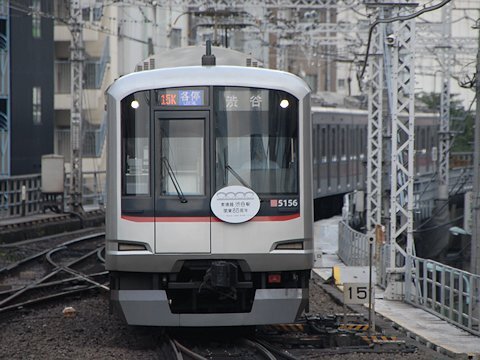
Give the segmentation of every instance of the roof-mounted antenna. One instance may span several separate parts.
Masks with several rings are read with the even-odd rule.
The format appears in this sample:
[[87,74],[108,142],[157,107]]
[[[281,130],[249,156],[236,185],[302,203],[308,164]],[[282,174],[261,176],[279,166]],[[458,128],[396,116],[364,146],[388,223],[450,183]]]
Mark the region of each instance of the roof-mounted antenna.
[[211,54],[211,42],[212,41],[208,40],[206,42],[206,54],[202,56],[202,66],[215,66],[216,64],[216,60],[215,56]]

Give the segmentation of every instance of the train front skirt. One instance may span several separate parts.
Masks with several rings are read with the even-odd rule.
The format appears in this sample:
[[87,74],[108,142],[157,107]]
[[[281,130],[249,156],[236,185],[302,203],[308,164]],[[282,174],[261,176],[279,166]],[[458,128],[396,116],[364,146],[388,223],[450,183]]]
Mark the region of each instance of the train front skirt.
[[299,309],[304,309],[308,303],[309,293],[308,289],[286,288],[288,289],[256,289],[252,311],[245,313],[197,313],[175,314],[171,312],[167,295],[165,290],[112,290],[111,299],[128,324],[132,325],[155,326],[188,326],[192,327],[203,326],[234,326],[257,325],[277,323],[287,323],[294,322],[300,314],[298,313]]

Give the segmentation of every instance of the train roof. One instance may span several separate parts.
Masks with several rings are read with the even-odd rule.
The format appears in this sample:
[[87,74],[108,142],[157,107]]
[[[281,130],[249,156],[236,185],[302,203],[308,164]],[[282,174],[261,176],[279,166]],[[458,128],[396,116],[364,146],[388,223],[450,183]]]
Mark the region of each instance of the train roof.
[[185,67],[164,68],[137,72],[126,75],[118,79],[108,88],[107,93],[116,99],[119,100],[132,93],[144,90],[162,88],[196,86],[232,86],[253,87],[286,91],[302,100],[306,95],[310,93],[310,89],[304,81],[295,75],[287,72],[260,68],[237,66],[187,66]]
[[363,115],[367,115],[369,111],[360,109],[342,108],[331,107],[317,106],[312,106],[311,109],[312,113],[337,113],[341,114],[345,113]]
[[[162,68],[165,68],[201,65],[201,60],[206,51],[206,46],[188,46],[186,47],[178,48],[161,52],[151,56],[137,64],[135,71],[150,70]],[[211,46],[211,53],[215,56],[217,65],[244,66],[262,67],[263,63],[259,60],[252,57],[252,55],[243,53],[229,48]]]
[[[340,114],[357,115],[361,115],[368,116],[368,110],[359,109],[345,108],[336,107],[316,106],[312,106],[311,109],[312,114],[317,113]],[[436,113],[431,113],[415,112],[415,117],[417,118],[421,117],[430,118],[438,118],[440,114]],[[401,116],[405,116],[402,113]]]

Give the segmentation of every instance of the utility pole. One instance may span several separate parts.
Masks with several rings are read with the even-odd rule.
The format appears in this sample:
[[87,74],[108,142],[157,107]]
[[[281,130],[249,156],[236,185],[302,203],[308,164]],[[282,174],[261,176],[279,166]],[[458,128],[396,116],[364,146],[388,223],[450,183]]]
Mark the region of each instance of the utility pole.
[[82,212],[82,110],[82,92],[83,70],[84,61],[83,50],[84,50],[82,28],[82,13],[80,5],[80,0],[70,0],[70,13],[69,28],[72,35],[70,52],[71,64],[71,96],[72,100],[71,105],[70,130],[71,147],[70,158],[71,169],[70,178],[70,205],[73,212]]
[[478,19],[475,28],[479,30],[478,45],[475,80],[476,107],[474,141],[473,186],[473,213],[472,220],[473,218],[471,245],[471,272],[474,274],[480,274],[480,195],[480,19]]

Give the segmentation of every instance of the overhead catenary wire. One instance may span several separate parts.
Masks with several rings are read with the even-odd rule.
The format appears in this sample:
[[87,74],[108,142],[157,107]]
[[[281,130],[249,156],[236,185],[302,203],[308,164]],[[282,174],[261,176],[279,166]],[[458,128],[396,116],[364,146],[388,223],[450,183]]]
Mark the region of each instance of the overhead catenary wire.
[[427,12],[433,11],[438,9],[444,6],[452,0],[442,0],[439,4],[426,8],[412,14],[403,16],[398,16],[390,18],[384,19],[378,19],[372,23],[369,29],[366,52],[364,59],[363,66],[360,75],[361,79],[364,75],[368,61],[369,54],[369,50],[371,42],[373,31],[378,24],[385,23],[391,23],[397,21],[405,21],[413,19]]

